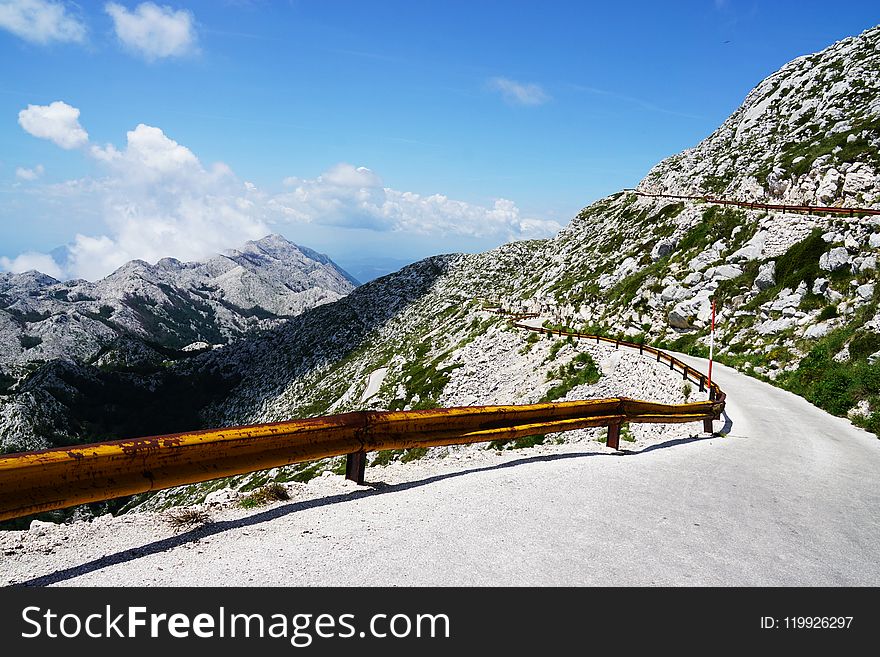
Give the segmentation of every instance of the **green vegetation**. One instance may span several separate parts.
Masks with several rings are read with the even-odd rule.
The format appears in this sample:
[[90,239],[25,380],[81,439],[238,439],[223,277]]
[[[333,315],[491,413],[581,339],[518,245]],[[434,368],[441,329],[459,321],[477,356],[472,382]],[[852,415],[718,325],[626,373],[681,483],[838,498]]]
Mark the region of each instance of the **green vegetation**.
[[414,448],[379,451],[372,460],[371,466],[386,466],[394,461],[398,461],[405,463],[420,459],[426,456],[429,448],[419,447]]
[[15,378],[1,371],[0,372],[0,395],[6,394],[9,389],[15,384],[16,380]]
[[389,406],[390,410],[401,410],[408,406],[414,410],[436,408],[438,399],[449,380],[451,372],[462,365],[458,363],[443,367],[439,365],[447,359],[452,350],[444,352],[429,361],[427,357],[431,345],[427,342],[421,342],[416,346],[412,359],[403,366],[400,378],[406,389],[405,397],[394,399]]
[[47,311],[43,312],[32,310],[24,311],[14,308],[7,307],[3,309],[14,318],[24,323],[37,323],[43,321],[51,316],[51,313]]
[[589,353],[583,352],[577,355],[567,364],[548,372],[548,378],[557,378],[562,381],[549,389],[541,400],[545,402],[552,401],[565,396],[574,388],[580,385],[593,384],[599,381],[601,374]]
[[27,350],[37,346],[42,343],[42,339],[38,336],[34,336],[23,334],[19,336],[19,341],[23,349]]
[[[880,361],[870,364],[867,357],[880,350],[880,334],[860,328],[875,314],[876,305],[872,303],[862,307],[850,323],[834,330],[813,344],[796,369],[779,376],[775,384],[802,396],[812,403],[836,415],[844,415],[861,400],[867,400],[873,409],[880,407]],[[875,433],[880,429],[880,414],[875,412],[867,418],[854,416],[853,422]],[[836,362],[833,357],[848,345],[850,359],[845,362]]]
[[525,340],[524,346],[520,349],[519,353],[523,355],[527,354],[532,348],[540,339],[539,333],[534,332],[529,332]]
[[789,248],[785,253],[776,259],[776,283],[774,296],[783,288],[795,289],[802,281],[806,281],[809,289],[811,288],[816,278],[820,277],[819,262],[820,257],[828,250],[828,245],[822,238],[822,229],[818,228],[811,232],[807,238]]
[[386,466],[393,461],[398,459],[405,451],[401,449],[396,450],[386,450],[380,451],[376,454],[371,463],[372,466]]
[[688,402],[692,393],[693,393],[693,388],[689,381],[686,381],[682,387],[682,394],[684,398],[685,402]]
[[555,359],[562,348],[566,346],[570,346],[574,344],[574,338],[568,335],[565,339],[561,339],[554,341],[550,348],[548,355],[545,362],[548,362]]
[[[832,155],[835,162],[845,162],[866,161],[876,166],[880,161],[877,150],[870,140],[859,135],[865,130],[876,133],[880,130],[880,119],[874,119],[857,125],[854,129],[825,136],[817,141],[809,142],[791,142],[783,146],[781,154],[781,164],[783,168],[798,176],[806,174],[810,169],[817,158],[827,155]],[[849,135],[856,135],[854,141],[848,141]],[[794,164],[793,160],[803,156],[803,159]],[[841,148],[838,152],[834,153],[835,148]]]
[[705,191],[716,194],[722,194],[732,180],[730,174],[722,176],[714,175],[709,175],[705,176],[702,182],[702,187]]
[[834,318],[838,316],[838,311],[836,306],[832,305],[828,305],[823,308],[820,312],[818,316],[818,321],[823,321]]
[[420,459],[426,456],[428,452],[428,448],[421,447],[412,448],[406,449],[404,454],[400,459],[402,463],[405,463]]
[[631,301],[642,287],[647,279],[654,276],[659,278],[669,256],[667,256],[622,279],[608,291],[607,296],[609,300],[613,300],[617,303],[627,304]]
[[125,298],[122,302],[137,315],[140,322],[151,335],[158,336],[163,344],[178,349],[196,341],[203,341],[213,344],[226,342],[215,321],[215,311],[209,304],[199,301],[197,296],[186,295],[180,291],[166,284],[158,284],[168,299],[168,303],[159,306],[154,300],[132,295]]
[[661,341],[658,345],[659,348],[666,349],[698,357],[708,357],[708,347],[698,343],[701,334],[694,332],[688,332],[671,341]]
[[277,482],[273,482],[243,497],[239,501],[239,505],[243,508],[253,508],[267,505],[273,502],[290,500],[290,496],[285,486]]
[[[753,310],[765,302],[776,297],[783,288],[795,289],[804,280],[810,290],[816,279],[826,275],[833,281],[840,281],[848,278],[849,272],[845,270],[831,273],[823,272],[819,269],[819,259],[828,249],[828,245],[822,238],[822,229],[816,228],[805,239],[793,245],[782,255],[776,259],[775,277],[776,281],[775,285],[762,291],[747,303],[743,308],[747,310]],[[804,302],[808,305],[822,302],[807,295]],[[748,268],[749,276],[756,270],[756,263],[752,262]]]
[[501,450],[508,449],[521,449],[533,447],[540,444],[544,444],[547,436],[543,434],[535,434],[512,439],[498,440],[494,440],[488,443],[487,449]]
[[[716,205],[711,205],[703,212],[703,221],[692,228],[684,235],[678,245],[677,250],[683,253],[694,248],[710,245],[719,239],[729,240],[728,248],[732,248],[737,243],[746,241],[750,236],[744,221],[746,214],[742,210]],[[736,243],[730,242],[733,230],[739,226],[743,226],[742,230],[738,233]]]

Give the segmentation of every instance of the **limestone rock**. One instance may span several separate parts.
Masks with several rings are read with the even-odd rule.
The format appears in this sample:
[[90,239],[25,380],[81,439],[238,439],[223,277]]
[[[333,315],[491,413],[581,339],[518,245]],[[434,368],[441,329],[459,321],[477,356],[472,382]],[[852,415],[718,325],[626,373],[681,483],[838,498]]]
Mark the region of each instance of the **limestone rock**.
[[864,301],[868,301],[872,298],[874,294],[875,286],[873,283],[867,283],[860,286],[856,288],[856,293],[857,297]]
[[821,256],[819,262],[820,269],[827,271],[837,271],[849,266],[851,262],[851,256],[845,247],[835,247]]
[[775,285],[775,271],[776,265],[775,261],[770,261],[760,265],[755,281],[755,286],[760,290],[769,289]]
[[667,256],[672,253],[676,245],[676,240],[668,239],[662,239],[657,242],[652,249],[651,256],[652,261],[657,261]]
[[682,329],[687,329],[692,328],[688,322],[686,317],[676,310],[673,310],[669,312],[667,317],[669,325],[675,328]]

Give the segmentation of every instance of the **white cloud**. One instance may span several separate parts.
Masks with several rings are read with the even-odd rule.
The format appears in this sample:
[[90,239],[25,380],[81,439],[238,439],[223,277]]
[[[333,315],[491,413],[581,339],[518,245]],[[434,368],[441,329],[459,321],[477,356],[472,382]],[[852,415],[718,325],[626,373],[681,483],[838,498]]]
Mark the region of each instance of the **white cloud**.
[[84,42],[86,35],[86,28],[78,18],[68,13],[67,6],[62,2],[50,0],[0,0],[0,28],[5,29],[30,42],[40,44],[47,44],[54,41],[61,42]]
[[134,11],[130,11],[123,6],[114,2],[110,2],[105,5],[105,10],[113,20],[116,36],[125,47],[139,54],[149,61],[162,58],[183,56],[197,51],[196,41],[195,22],[192,13],[186,10],[176,10],[167,6],[159,6],[151,2],[140,3]]
[[[314,225],[433,236],[457,236],[506,240],[550,236],[562,227],[555,222],[522,216],[515,203],[501,198],[486,206],[455,200],[441,194],[425,195],[385,187],[380,176],[368,168],[339,163],[314,179],[288,178],[284,182],[289,189],[279,194],[266,193],[251,182],[239,180],[228,166],[220,161],[206,167],[190,149],[169,137],[157,127],[140,124],[127,133],[125,147],[92,145],[85,151],[105,172],[102,177],[73,180],[42,187],[46,195],[65,199],[68,204],[95,208],[107,227],[103,235],[76,234],[61,268],[48,255],[29,253],[0,263],[9,269],[30,265],[48,273],[93,280],[104,276],[133,258],[153,262],[168,256],[184,260],[200,260],[278,230],[271,225]],[[67,144],[55,132],[44,130],[56,143]]]
[[44,168],[40,163],[33,168],[17,167],[15,174],[19,180],[30,181],[36,180],[44,174]]
[[18,121],[22,128],[33,136],[49,140],[64,149],[72,149],[85,145],[88,141],[88,134],[80,125],[78,119],[80,114],[80,110],[61,101],[56,101],[47,106],[29,104],[27,108],[19,112]]
[[452,235],[512,239],[550,236],[562,228],[557,222],[521,217],[519,209],[511,200],[498,199],[489,207],[451,199],[442,194],[424,195],[383,187],[381,178],[371,170],[346,164],[340,164],[314,179],[287,178],[284,183],[293,190],[269,199],[267,206],[290,220],[327,225],[383,231],[395,231],[426,235]]
[[105,166],[108,174],[102,181],[98,190],[89,190],[101,199],[109,235],[93,236],[77,235],[69,250],[69,268],[75,275],[89,279],[101,277],[129,260],[137,258],[152,262],[169,255],[184,260],[199,260],[252,239],[258,239],[272,231],[263,220],[255,216],[246,185],[238,181],[227,165],[218,163],[206,168],[191,150],[165,135],[160,128],[140,124],[127,133],[126,147],[120,150],[111,145],[101,148],[93,146],[89,153]]
[[548,102],[551,98],[539,85],[531,83],[523,83],[503,77],[494,77],[489,82],[490,89],[500,92],[505,100],[510,103],[515,104],[531,106],[538,105]]
[[63,279],[63,273],[61,269],[50,255],[36,252],[29,251],[21,254],[13,259],[6,257],[0,257],[0,268],[15,273],[20,273],[25,271],[34,270],[47,274],[57,279]]

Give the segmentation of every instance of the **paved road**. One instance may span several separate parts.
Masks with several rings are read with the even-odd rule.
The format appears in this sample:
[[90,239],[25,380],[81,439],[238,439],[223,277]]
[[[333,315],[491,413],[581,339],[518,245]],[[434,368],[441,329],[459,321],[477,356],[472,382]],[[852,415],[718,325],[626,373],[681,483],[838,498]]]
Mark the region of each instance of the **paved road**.
[[[160,540],[138,535],[135,521],[124,543],[136,551],[103,547],[104,558],[91,559],[81,551],[60,560],[73,568],[50,567],[44,556],[31,573],[49,576],[32,582],[45,584],[454,585],[880,585],[880,440],[812,406],[800,398],[718,365],[715,378],[729,396],[726,436],[678,441],[624,455],[590,452],[575,445],[558,447],[558,453],[524,458],[516,454],[431,467],[416,461],[410,483],[324,496],[216,523],[208,534],[197,532]],[[705,360],[681,356],[705,372]],[[391,471],[369,468],[368,479]],[[108,534],[126,536],[125,530],[108,528]]]

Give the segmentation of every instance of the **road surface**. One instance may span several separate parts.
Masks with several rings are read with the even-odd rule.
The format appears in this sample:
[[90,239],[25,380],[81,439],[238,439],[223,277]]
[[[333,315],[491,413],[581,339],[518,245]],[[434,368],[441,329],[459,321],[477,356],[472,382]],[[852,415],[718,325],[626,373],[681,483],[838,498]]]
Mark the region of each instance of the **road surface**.
[[[728,394],[727,417],[714,428],[728,435],[674,441],[619,455],[605,448],[564,445],[496,456],[484,451],[466,460],[419,461],[391,469],[367,468],[367,489],[328,476],[326,490],[309,500],[291,501],[272,508],[223,516],[203,529],[176,534],[146,513],[91,523],[89,536],[60,538],[47,529],[45,554],[24,549],[4,558],[7,581],[34,584],[87,585],[485,585],[880,585],[880,442],[874,436],[816,408],[796,396],[716,364],[714,378]],[[679,356],[705,372],[705,360]],[[382,486],[379,477],[400,482]]]

